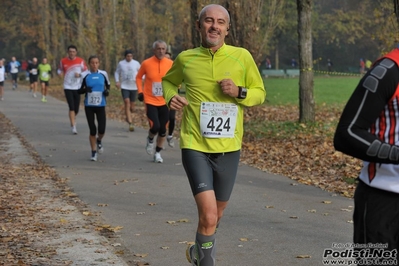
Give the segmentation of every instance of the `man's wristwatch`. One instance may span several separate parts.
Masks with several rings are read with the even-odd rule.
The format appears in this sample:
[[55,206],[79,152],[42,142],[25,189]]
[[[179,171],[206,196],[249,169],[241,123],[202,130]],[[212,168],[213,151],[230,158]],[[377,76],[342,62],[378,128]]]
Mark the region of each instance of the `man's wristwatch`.
[[243,87],[239,86],[237,87],[239,88],[238,97],[236,98],[241,99],[245,99],[247,96],[247,89]]

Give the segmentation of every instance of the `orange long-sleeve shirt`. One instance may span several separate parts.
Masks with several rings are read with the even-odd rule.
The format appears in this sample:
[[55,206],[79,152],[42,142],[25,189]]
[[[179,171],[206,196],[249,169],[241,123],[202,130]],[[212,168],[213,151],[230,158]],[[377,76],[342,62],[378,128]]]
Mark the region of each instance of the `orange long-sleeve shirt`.
[[[155,56],[153,56],[143,61],[139,70],[136,77],[136,82],[138,90],[138,93],[143,93],[144,97],[144,103],[156,106],[161,106],[166,104],[165,100],[163,96],[162,83],[162,78],[168,71],[172,67],[173,61],[167,58],[164,58],[160,60]],[[143,79],[145,75],[144,86],[143,88]]]

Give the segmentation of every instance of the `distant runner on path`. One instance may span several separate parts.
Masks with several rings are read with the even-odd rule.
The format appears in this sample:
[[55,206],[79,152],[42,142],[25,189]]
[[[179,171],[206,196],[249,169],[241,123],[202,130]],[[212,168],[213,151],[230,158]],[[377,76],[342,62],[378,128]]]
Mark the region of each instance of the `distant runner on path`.
[[38,67],[40,84],[41,86],[42,102],[47,102],[47,94],[49,85],[49,81],[52,74],[52,72],[50,64],[47,63],[47,58],[43,57],[42,62]]
[[35,98],[37,97],[36,93],[38,84],[38,61],[36,57],[34,57],[30,63],[28,63],[27,71],[29,72],[30,91],[31,92],[33,97]]

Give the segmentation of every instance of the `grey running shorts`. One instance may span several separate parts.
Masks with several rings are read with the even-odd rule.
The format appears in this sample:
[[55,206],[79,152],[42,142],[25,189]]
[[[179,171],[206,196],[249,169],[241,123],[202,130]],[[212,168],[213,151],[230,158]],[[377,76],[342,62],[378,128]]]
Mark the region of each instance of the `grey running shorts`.
[[182,160],[184,168],[188,177],[192,192],[194,196],[203,191],[214,190],[217,201],[228,201],[232,192],[236,178],[240,155],[240,151],[229,152],[225,153],[205,153],[189,149],[182,149]]
[[129,98],[130,100],[130,102],[135,102],[137,95],[137,90],[131,90],[121,89],[122,98],[125,99]]

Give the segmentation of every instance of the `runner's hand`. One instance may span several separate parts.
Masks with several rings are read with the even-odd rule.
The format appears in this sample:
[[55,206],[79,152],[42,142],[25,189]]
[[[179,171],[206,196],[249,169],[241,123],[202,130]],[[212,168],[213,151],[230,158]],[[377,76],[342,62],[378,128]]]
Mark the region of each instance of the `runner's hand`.
[[139,93],[138,96],[138,100],[141,102],[143,102],[144,98],[143,93]]
[[175,95],[169,102],[169,108],[173,110],[181,110],[183,107],[188,105],[188,102],[186,98],[179,95]]
[[235,84],[231,79],[224,79],[216,82],[220,85],[220,87],[223,93],[232,97],[235,98],[238,96],[239,90],[237,86]]
[[103,95],[106,97],[110,96],[109,95],[109,89],[105,89],[107,90],[104,90]]

